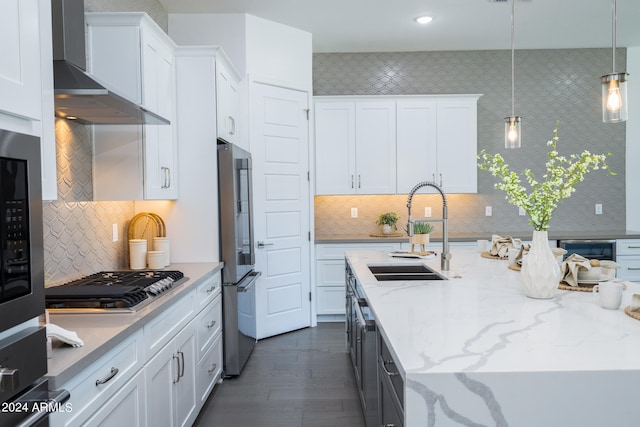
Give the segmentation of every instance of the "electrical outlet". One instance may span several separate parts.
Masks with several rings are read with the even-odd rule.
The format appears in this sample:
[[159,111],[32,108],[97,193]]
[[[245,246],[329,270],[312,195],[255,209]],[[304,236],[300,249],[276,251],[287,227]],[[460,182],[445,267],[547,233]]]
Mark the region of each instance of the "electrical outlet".
[[116,224],[112,224],[112,242],[116,242],[119,240],[118,231],[118,225]]
[[430,218],[432,215],[431,207],[425,207],[424,217],[426,218]]
[[603,211],[602,206],[602,204],[595,204],[595,214],[598,215],[602,215]]
[[356,207],[352,208],[351,209],[351,218],[358,218],[358,208]]
[[520,216],[526,216],[526,212],[525,212],[524,208],[520,207],[517,209],[519,209],[518,211]]
[[492,216],[492,206],[485,206],[485,216]]

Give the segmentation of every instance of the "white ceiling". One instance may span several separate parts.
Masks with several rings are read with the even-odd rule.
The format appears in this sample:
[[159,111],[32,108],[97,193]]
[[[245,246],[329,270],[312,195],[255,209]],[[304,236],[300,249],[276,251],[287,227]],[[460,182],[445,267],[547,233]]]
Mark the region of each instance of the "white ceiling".
[[[170,13],[246,13],[307,31],[313,34],[313,52],[357,52],[510,49],[510,27],[511,2],[491,0],[159,0]],[[515,49],[612,47],[612,4],[610,0],[515,0]],[[617,0],[617,47],[640,46],[640,0]],[[413,22],[413,18],[425,13],[435,18],[430,24],[423,26]]]

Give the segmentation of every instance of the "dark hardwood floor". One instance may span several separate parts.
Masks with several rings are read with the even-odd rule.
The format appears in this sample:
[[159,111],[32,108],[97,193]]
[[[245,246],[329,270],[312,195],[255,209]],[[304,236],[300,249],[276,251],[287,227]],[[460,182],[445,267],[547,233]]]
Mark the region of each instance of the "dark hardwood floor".
[[344,323],[320,323],[316,328],[308,328],[259,341],[242,373],[239,377],[225,380],[214,389],[194,425],[200,427],[348,427],[365,427],[350,363],[345,344]]

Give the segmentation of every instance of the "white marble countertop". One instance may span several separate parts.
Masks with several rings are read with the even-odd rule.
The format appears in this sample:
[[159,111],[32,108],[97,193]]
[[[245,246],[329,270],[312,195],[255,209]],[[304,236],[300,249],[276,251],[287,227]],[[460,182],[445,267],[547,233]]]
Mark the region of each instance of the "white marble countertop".
[[[581,392],[570,384],[558,383],[562,377],[576,372],[584,382],[578,388],[602,385],[606,392],[607,382],[595,377],[608,372],[607,378],[618,378],[610,387],[624,387],[623,378],[631,383],[631,378],[640,379],[640,322],[626,315],[622,309],[629,303],[633,293],[640,293],[640,284],[628,282],[621,308],[617,310],[607,310],[600,307],[591,293],[559,290],[555,298],[548,300],[526,298],[521,287],[519,272],[508,269],[507,261],[481,258],[477,251],[470,249],[453,249],[450,272],[442,272],[449,280],[433,281],[378,282],[366,266],[371,264],[400,263],[414,263],[422,261],[390,257],[386,252],[360,250],[347,252],[347,256],[364,291],[381,333],[388,341],[406,378],[408,391],[405,416],[408,425],[438,412],[441,420],[452,421],[446,411],[433,404],[433,400],[447,400],[449,407],[458,400],[462,406],[456,414],[481,423],[502,418],[509,421],[505,425],[559,425],[539,414],[532,413],[521,419],[509,400],[521,393],[508,389],[508,383],[525,384],[530,379],[554,388],[545,394],[561,400],[563,394]],[[462,391],[472,390],[465,381],[469,378],[485,387],[486,395],[476,390],[470,396],[481,396],[483,411],[474,411],[468,407],[473,400]],[[593,424],[598,417],[583,410],[586,424],[576,423],[575,413],[566,412],[567,420],[573,420],[573,425],[628,425],[630,418],[621,418],[615,424]],[[440,257],[424,262],[435,270],[440,271]],[[546,408],[562,414],[551,398]],[[615,394],[618,407],[625,401]],[[581,407],[592,404],[587,399],[581,402]],[[593,389],[600,400],[598,407],[602,404],[602,395]],[[456,389],[458,394],[446,396]],[[445,423],[419,425],[450,425]]]
[[128,313],[60,314],[50,313],[50,322],[69,330],[75,331],[84,342],[84,346],[76,348],[67,345],[58,340],[54,340],[52,356],[48,361],[48,369],[47,376],[51,389],[59,388],[65,383],[154,318],[176,301],[199,285],[205,279],[222,268],[222,263],[214,262],[210,263],[180,263],[168,265],[167,270],[180,270],[189,280],[170,290],[136,313]]

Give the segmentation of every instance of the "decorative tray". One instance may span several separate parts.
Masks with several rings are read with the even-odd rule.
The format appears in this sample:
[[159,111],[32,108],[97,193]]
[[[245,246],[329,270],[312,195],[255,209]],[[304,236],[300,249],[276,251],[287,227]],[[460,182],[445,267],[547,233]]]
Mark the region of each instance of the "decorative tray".
[[435,252],[431,251],[418,252],[402,251],[390,251],[390,256],[394,257],[407,258],[430,259],[435,258],[436,256]]
[[480,253],[481,257],[489,259],[503,260],[507,260],[509,258],[507,257],[500,257],[496,255],[492,255],[489,251],[485,251]]

